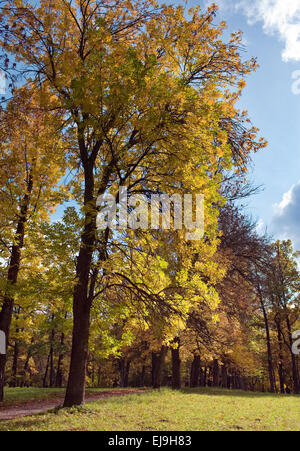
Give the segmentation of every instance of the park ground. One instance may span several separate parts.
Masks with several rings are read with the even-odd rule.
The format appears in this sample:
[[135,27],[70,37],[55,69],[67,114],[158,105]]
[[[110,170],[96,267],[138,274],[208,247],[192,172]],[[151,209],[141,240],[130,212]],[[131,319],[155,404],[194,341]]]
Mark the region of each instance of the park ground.
[[[257,393],[208,388],[190,389],[183,389],[179,391],[164,388],[158,391],[147,390],[134,393],[117,390],[94,390],[88,391],[88,402],[82,407],[67,409],[60,409],[55,407],[52,411],[6,421],[0,421],[0,431],[54,431],[58,430],[85,431],[239,431],[300,431],[300,396],[274,395],[266,393]],[[30,408],[35,402],[44,405],[58,404],[62,401],[63,391],[59,390],[35,389],[6,389],[6,402],[0,406],[0,415],[11,409],[19,407]]]

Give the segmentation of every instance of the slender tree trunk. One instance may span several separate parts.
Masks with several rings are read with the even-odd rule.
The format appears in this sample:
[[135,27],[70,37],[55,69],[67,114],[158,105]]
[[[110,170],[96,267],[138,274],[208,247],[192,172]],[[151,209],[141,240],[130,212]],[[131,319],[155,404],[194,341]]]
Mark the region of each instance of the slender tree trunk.
[[50,356],[50,351],[47,358],[47,361],[44,375],[43,380],[43,388],[47,388],[48,387],[47,382],[49,366]]
[[282,333],[280,325],[280,323],[278,320],[276,321],[277,333],[279,350],[279,354],[278,371],[279,381],[280,387],[280,391],[283,395],[285,392],[285,387],[284,389],[285,381],[284,375],[283,360],[283,340]]
[[140,378],[140,386],[143,387],[145,386],[145,380],[146,370],[146,366],[144,365],[143,364]]
[[[54,385],[55,372],[54,371],[54,351],[53,346],[55,335],[55,331],[53,328],[51,332],[50,345],[50,368],[49,381],[49,385],[51,389]],[[52,320],[54,320],[54,315],[53,318]]]
[[131,362],[129,359],[126,364],[125,372],[125,376],[124,385],[125,388],[128,387],[129,383],[129,375]]
[[[28,370],[29,364],[29,359],[30,361],[32,351],[30,346],[28,351],[27,354],[23,369],[22,374],[22,380],[21,385],[23,388],[26,384],[26,375]],[[31,345],[33,344],[33,339],[31,339]]]
[[206,387],[207,383],[207,367],[206,365],[204,369],[203,380],[203,386]]
[[54,385],[54,367],[53,350],[53,345],[51,345],[50,350],[50,360],[49,367],[50,365],[49,378],[49,386],[51,389]]
[[266,334],[267,351],[268,359],[268,369],[270,385],[270,391],[271,393],[275,393],[274,375],[273,362],[271,344],[270,333],[268,317],[260,289],[259,288],[260,300],[261,307],[263,314],[264,319]]
[[12,382],[11,386],[13,387],[17,387],[18,385],[18,376],[17,378],[18,372],[18,367],[19,349],[19,345],[18,340],[15,340],[14,351],[13,357],[12,374]]
[[[27,220],[27,216],[33,184],[32,176],[30,174],[27,186],[27,192],[24,196],[20,210],[19,220],[17,226],[15,234],[15,241],[12,248],[7,277],[8,289],[5,295],[4,295],[2,307],[0,314],[0,330],[4,332],[6,337],[6,351],[8,345],[10,328],[13,312],[14,300],[10,293],[10,287],[16,285],[20,268],[21,250],[24,244],[25,226]],[[0,403],[4,398],[5,371],[6,363],[6,354],[0,354]]]
[[172,348],[171,353],[172,351],[172,388],[175,389],[180,389],[181,387],[181,377],[180,370],[181,366],[180,353],[180,340],[181,339],[177,338],[173,341],[175,341],[177,345],[177,348]]
[[191,388],[198,387],[199,383],[200,367],[201,363],[200,362],[200,356],[198,355],[194,355],[194,359],[191,366],[190,382],[190,386]]
[[213,386],[215,387],[219,387],[219,367],[218,360],[216,359],[214,359],[213,364]]
[[95,377],[95,360],[93,357],[92,364],[92,375],[91,373],[92,384],[94,387]]
[[120,387],[123,388],[125,387],[125,358],[120,358],[118,363],[119,363],[120,381]]
[[55,387],[60,388],[62,387],[63,376],[62,369],[62,364],[64,357],[64,353],[62,350],[64,343],[65,334],[62,331],[61,335],[61,339],[60,342],[61,348],[58,359],[57,366],[56,376]]
[[221,374],[222,384],[222,388],[227,388],[228,384],[227,370],[225,364],[222,367]]
[[100,387],[101,385],[101,368],[100,363],[98,367],[97,382],[97,386]]

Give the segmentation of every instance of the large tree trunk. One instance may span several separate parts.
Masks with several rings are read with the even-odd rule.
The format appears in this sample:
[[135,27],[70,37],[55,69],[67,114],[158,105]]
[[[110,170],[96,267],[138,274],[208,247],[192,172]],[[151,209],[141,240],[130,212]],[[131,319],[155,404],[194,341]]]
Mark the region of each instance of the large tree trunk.
[[90,273],[95,242],[96,228],[96,202],[94,198],[94,184],[93,165],[86,163],[85,168],[85,187],[84,202],[85,210],[85,223],[81,241],[81,245],[77,261],[76,272],[77,283],[74,288],[73,299],[73,322],[72,345],[70,368],[67,387],[64,404],[64,408],[83,404],[85,399],[85,384],[88,348],[90,321],[91,299],[89,299],[89,289]]
[[[77,282],[74,288],[73,299],[73,323],[72,346],[69,376],[65,398],[64,407],[69,407],[83,404],[85,399],[85,383],[88,352],[89,333],[90,323],[90,313],[93,300],[95,286],[98,270],[94,270],[93,275],[90,276],[92,263],[93,253],[95,249],[96,237],[96,226],[97,212],[95,195],[94,190],[94,162],[98,152],[94,152],[94,157],[88,155],[82,136],[79,135],[79,141],[82,161],[84,166],[85,184],[84,200],[85,214],[85,220],[84,229],[81,238],[81,244],[76,267],[76,276]],[[105,167],[101,186],[99,187],[97,195],[104,194],[112,169],[112,164]],[[102,248],[99,253],[99,260],[105,260],[106,256],[106,245],[108,237],[108,230],[106,230],[103,236]]]
[[174,340],[176,342],[177,346],[176,348],[172,348],[172,388],[175,389],[180,389],[181,387],[181,378],[180,369],[181,365],[180,354],[180,339],[178,338]]
[[[19,220],[17,226],[15,234],[15,241],[12,247],[11,256],[9,264],[7,277],[8,289],[4,296],[2,308],[0,314],[0,330],[4,332],[6,337],[6,351],[8,345],[10,328],[13,312],[14,300],[10,293],[10,287],[16,285],[20,268],[21,250],[24,244],[25,226],[27,219],[27,214],[30,201],[30,197],[33,186],[32,176],[30,174],[27,186],[27,192],[24,196],[20,210]],[[0,354],[0,403],[4,398],[5,371],[6,363],[6,354]]]
[[161,387],[162,379],[162,374],[164,363],[166,352],[166,347],[162,346],[160,351],[158,352],[152,352],[152,384],[153,388],[158,389]]
[[90,307],[87,302],[85,303],[81,302],[77,303],[75,299],[74,306],[74,321],[73,328],[72,345],[70,369],[64,407],[71,407],[74,405],[80,405],[84,403],[85,395],[85,388],[86,368],[88,353],[89,327],[90,327]]

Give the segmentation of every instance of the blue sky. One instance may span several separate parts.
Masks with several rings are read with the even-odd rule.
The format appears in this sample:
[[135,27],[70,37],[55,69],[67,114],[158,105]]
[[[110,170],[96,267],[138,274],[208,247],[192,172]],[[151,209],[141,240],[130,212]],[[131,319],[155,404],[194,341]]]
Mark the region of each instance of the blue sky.
[[[241,29],[244,33],[245,58],[256,56],[260,65],[259,69],[249,77],[240,105],[241,109],[247,109],[254,125],[260,129],[261,133],[268,141],[268,147],[253,157],[254,165],[251,177],[255,185],[264,185],[264,191],[248,201],[248,211],[258,223],[260,231],[267,230],[275,238],[283,239],[292,238],[295,248],[300,249],[300,236],[298,230],[300,223],[300,0],[215,0],[219,7],[218,19],[227,21],[229,32]],[[206,7],[214,2],[207,0],[187,0],[188,6],[200,5]],[[55,215],[56,218],[61,215],[63,208],[59,208]],[[183,1],[175,0],[175,2],[182,5]]]
[[[247,109],[254,125],[260,129],[261,133],[268,141],[268,147],[254,157],[254,166],[251,178],[256,185],[264,185],[264,191],[248,201],[248,211],[258,222],[260,230],[266,229],[277,239],[291,238],[296,248],[300,250],[300,235],[298,231],[300,223],[300,0],[215,0],[219,7],[218,19],[226,20],[229,31],[236,31],[240,29],[244,32],[245,58],[256,56],[260,65],[258,71],[250,76],[240,103],[241,109]],[[205,7],[213,3],[209,0],[187,0],[188,6],[200,5]],[[4,78],[0,72],[0,95],[3,90]],[[60,207],[54,216],[58,218],[64,209]],[[180,0],[173,0],[177,3],[184,3]]]
[[[244,33],[244,43],[246,47],[246,56],[256,56],[260,65],[259,70],[250,76],[240,104],[242,109],[247,109],[254,124],[268,141],[268,147],[255,156],[252,177],[255,184],[264,185],[264,192],[248,201],[248,209],[252,216],[259,221],[260,229],[266,228],[275,238],[292,238],[296,248],[300,248],[300,236],[298,230],[300,223],[300,36],[300,0],[215,0],[220,7],[218,17],[227,21],[229,32],[241,29]],[[192,6],[200,2],[191,0],[187,3]],[[201,5],[210,5],[210,1],[200,1]]]

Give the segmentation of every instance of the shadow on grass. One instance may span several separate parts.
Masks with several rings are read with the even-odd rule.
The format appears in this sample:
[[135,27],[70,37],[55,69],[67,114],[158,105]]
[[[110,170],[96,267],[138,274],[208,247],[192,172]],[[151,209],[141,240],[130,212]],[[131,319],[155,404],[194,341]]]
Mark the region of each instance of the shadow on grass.
[[257,392],[238,390],[237,389],[233,390],[226,389],[222,388],[212,387],[208,387],[188,388],[186,387],[179,390],[180,393],[187,394],[211,395],[216,396],[242,397],[245,398],[262,398],[267,397],[274,398],[287,398],[289,399],[295,397],[299,397],[299,395],[291,394],[284,394],[264,392]]
[[[41,414],[37,414],[32,417],[25,417],[5,422],[7,421],[0,422],[0,431],[5,431],[24,430],[28,431],[33,430],[42,430],[46,431],[48,429],[47,426],[49,424],[49,420],[43,419],[40,416],[51,413],[51,411]],[[8,426],[5,425],[8,424]]]

